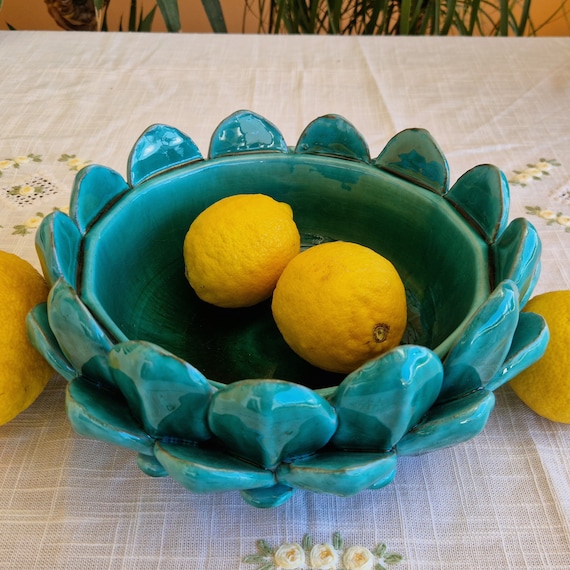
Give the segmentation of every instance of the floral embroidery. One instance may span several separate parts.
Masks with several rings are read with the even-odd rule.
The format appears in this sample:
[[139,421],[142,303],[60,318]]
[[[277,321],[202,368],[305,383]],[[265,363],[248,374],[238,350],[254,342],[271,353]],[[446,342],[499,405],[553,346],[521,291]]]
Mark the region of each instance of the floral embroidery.
[[547,209],[543,209],[539,206],[526,206],[527,214],[534,215],[538,216],[546,221],[549,226],[556,224],[563,226],[566,232],[570,232],[570,216],[566,215],[561,212],[556,212],[552,210]]
[[[14,225],[12,235],[20,235],[24,236],[35,232],[38,227],[45,216],[42,212],[37,212],[36,214],[28,218],[24,223],[20,224]],[[53,209],[54,211],[58,210],[66,214],[70,213],[69,212],[69,206],[64,206],[62,207],[54,207]]]
[[381,544],[372,550],[359,545],[350,546],[345,549],[342,536],[338,532],[333,534],[332,543],[314,543],[309,535],[304,536],[301,544],[295,542],[285,543],[277,548],[273,548],[264,540],[257,540],[257,554],[244,557],[243,562],[258,565],[258,570],[386,570],[386,565],[395,565],[403,560],[403,556],[399,554],[388,552],[385,544]]
[[299,544],[295,543],[285,543],[278,548],[273,555],[273,558],[276,566],[285,570],[293,570],[301,568],[305,565],[305,552]]
[[89,164],[92,161],[79,159],[75,154],[62,154],[58,160],[59,162],[63,162],[67,164],[68,168],[73,171],[78,171]]
[[3,171],[7,170],[11,168],[20,168],[20,165],[24,164],[28,162],[41,162],[42,160],[41,155],[30,153],[31,154],[18,156],[11,158],[6,158],[0,161],[0,178],[3,174]]
[[38,198],[58,193],[59,190],[54,183],[44,176],[36,175],[20,184],[9,187],[5,187],[3,190],[5,196],[12,201],[21,206],[28,205]]
[[20,224],[13,226],[14,230],[12,233],[14,235],[20,235],[24,236],[29,234],[36,230],[44,217],[44,214],[40,212],[37,212],[36,215],[29,218],[22,224]]
[[514,170],[515,176],[510,179],[509,183],[513,185],[519,185],[524,187],[534,180],[541,180],[544,176],[548,176],[552,167],[558,167],[562,165],[555,159],[547,159],[541,158],[536,164],[528,164],[526,169],[520,171]]
[[314,544],[310,551],[310,564],[313,568],[325,570],[333,570],[337,568],[338,558],[338,551],[330,544],[328,543]]

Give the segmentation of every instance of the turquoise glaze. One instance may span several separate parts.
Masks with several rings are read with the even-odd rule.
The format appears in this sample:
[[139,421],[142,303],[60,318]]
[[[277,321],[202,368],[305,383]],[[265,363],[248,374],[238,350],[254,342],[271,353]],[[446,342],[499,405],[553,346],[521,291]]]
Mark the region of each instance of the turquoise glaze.
[[[441,150],[424,129],[409,129],[394,136],[376,158],[372,158],[365,140],[351,124],[338,115],[321,116],[307,126],[295,146],[289,148],[277,127],[251,111],[238,111],[222,121],[212,136],[207,159],[187,135],[167,125],[151,125],[136,142],[128,160],[127,179],[104,166],[90,165],[77,174],[68,215],[57,211],[45,217],[36,237],[39,258],[51,291],[47,302],[32,309],[27,320],[29,338],[47,360],[68,381],[67,414],[76,432],[136,451],[138,468],[152,477],[170,476],[194,493],[239,491],[246,502],[259,508],[281,505],[298,489],[344,496],[385,486],[395,477],[398,456],[423,453],[469,440],[483,429],[495,402],[493,391],[539,358],[546,348],[549,333],[541,316],[520,311],[532,293],[540,272],[541,243],[533,226],[525,218],[508,221],[509,189],[503,173],[492,165],[475,166],[450,187],[448,164]],[[185,280],[182,241],[191,222],[203,209],[225,196],[246,192],[267,194],[290,204],[305,247],[337,239],[362,243],[392,260],[405,283],[408,303],[408,325],[402,345],[371,361],[345,377],[316,369],[293,353],[278,334],[268,301],[247,309],[222,309],[200,302]]]

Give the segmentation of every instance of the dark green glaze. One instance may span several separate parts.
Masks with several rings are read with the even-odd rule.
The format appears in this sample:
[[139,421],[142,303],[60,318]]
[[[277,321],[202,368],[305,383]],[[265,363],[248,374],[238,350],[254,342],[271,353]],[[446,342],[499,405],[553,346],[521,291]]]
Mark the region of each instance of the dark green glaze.
[[158,347],[145,342],[132,341],[115,345],[109,354],[109,361],[116,385],[129,403],[133,415],[139,419],[147,433],[154,437],[165,436],[199,442],[210,438],[211,434],[207,426],[207,414],[210,398],[214,390],[203,375],[189,364]]
[[171,476],[185,487],[196,493],[206,493],[270,487],[275,482],[273,472],[240,461],[226,454],[213,450],[190,446],[184,446],[158,442],[155,446],[154,452],[156,457]]
[[451,400],[480,388],[486,385],[489,381],[502,367],[512,342],[518,324],[520,312],[518,300],[518,290],[512,281],[507,280],[500,284],[490,296],[488,302],[481,306],[466,328],[463,335],[452,348],[444,361],[444,380],[439,397],[439,401]]
[[397,457],[395,453],[388,453],[380,454],[336,451],[320,453],[314,456],[291,461],[283,464],[279,468],[277,474],[280,481],[291,486],[311,491],[319,492],[324,489],[333,494],[343,496],[349,496],[380,483],[384,485],[394,478],[396,471]]
[[433,352],[423,347],[407,345],[389,351],[383,358],[372,360],[347,376],[336,391],[331,399],[339,418],[339,426],[333,438],[334,445],[339,449],[384,451],[391,449],[409,429],[416,425],[437,399],[443,380],[443,367],[441,362]]
[[461,398],[436,406],[430,410],[425,419],[419,426],[404,436],[397,446],[398,455],[415,455],[454,445],[472,438],[482,431],[495,404],[495,397],[493,392],[481,389],[470,393]]
[[292,457],[303,456],[323,447],[327,444],[337,428],[337,419],[335,409],[323,398],[315,392],[303,386],[279,380],[246,380],[234,384],[214,394],[209,411],[208,420],[211,431],[233,452],[246,460],[272,470],[283,461]]

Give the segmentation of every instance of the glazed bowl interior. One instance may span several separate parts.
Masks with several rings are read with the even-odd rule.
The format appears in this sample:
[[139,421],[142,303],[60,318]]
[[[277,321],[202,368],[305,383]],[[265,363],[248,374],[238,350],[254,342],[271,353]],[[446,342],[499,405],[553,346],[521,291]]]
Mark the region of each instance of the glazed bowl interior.
[[81,297],[114,340],[149,340],[187,361],[213,381],[227,383],[246,378],[276,378],[293,381],[317,389],[338,384],[343,377],[319,370],[297,357],[284,342],[271,317],[270,300],[247,309],[220,309],[199,301],[184,276],[183,241],[192,220],[206,207],[225,196],[241,193],[263,193],[290,204],[305,247],[331,240],[346,240],[369,246],[392,261],[402,277],[408,294],[409,322],[403,342],[425,345],[443,357],[459,334],[467,319],[485,300],[491,290],[486,245],[444,198],[369,165],[324,156],[251,153],[188,164],[150,179],[125,196],[88,231],[82,257],[84,281],[79,284]]

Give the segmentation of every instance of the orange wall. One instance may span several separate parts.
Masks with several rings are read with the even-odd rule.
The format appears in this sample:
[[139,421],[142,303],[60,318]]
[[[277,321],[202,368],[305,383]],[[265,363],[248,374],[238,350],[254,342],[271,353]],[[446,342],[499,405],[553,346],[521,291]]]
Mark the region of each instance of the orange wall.
[[[0,29],[6,29],[6,22],[18,29],[40,29],[55,30],[59,29],[48,14],[44,0],[4,0],[3,7],[0,11]],[[210,29],[200,0],[179,0],[183,32],[208,32]],[[243,1],[229,0],[221,0],[229,32],[242,33],[243,11]],[[127,28],[130,0],[112,0],[109,11],[108,20],[110,30],[117,30],[122,16],[123,28]],[[561,15],[542,29],[539,35],[564,36],[570,36],[570,4],[566,8],[567,16]],[[536,24],[540,24],[561,4],[561,0],[534,0],[532,14]],[[154,22],[153,31],[165,31],[164,22],[157,11]],[[245,32],[253,32],[257,31],[255,18],[250,16],[246,21]],[[143,0],[145,12],[154,5],[154,0]]]

